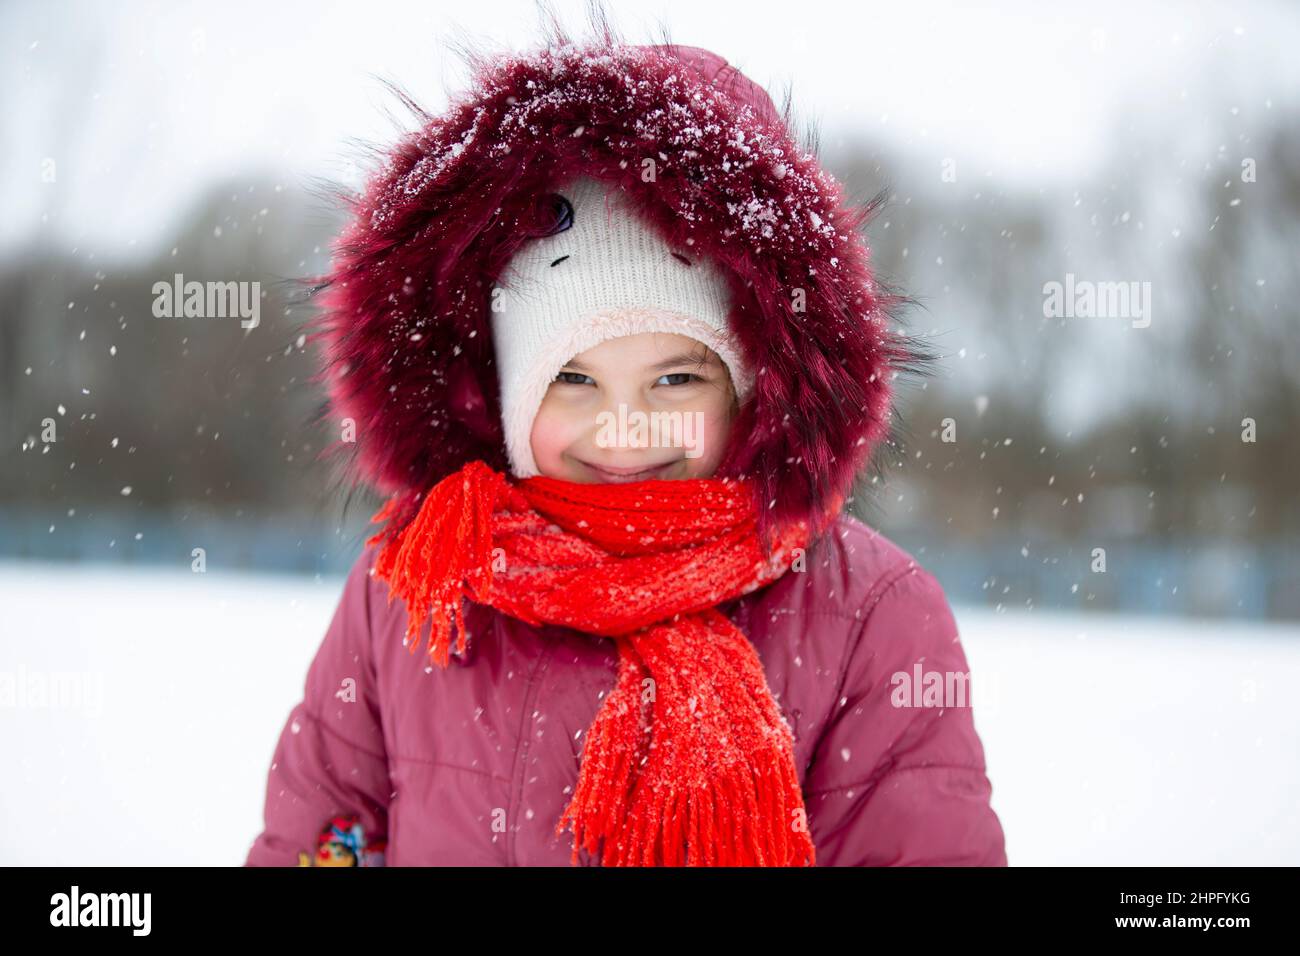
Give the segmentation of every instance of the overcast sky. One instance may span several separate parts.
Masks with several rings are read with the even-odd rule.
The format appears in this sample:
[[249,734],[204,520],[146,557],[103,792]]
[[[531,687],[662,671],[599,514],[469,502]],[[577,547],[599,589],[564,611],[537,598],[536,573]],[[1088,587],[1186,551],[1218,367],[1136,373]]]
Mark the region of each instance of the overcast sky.
[[[357,174],[348,137],[392,139],[384,111],[393,101],[374,76],[396,78],[426,104],[437,108],[462,78],[460,64],[438,41],[454,30],[517,49],[537,36],[532,0],[451,2],[260,3],[6,3],[0,10],[0,193],[0,250],[31,242],[34,233],[112,258],[165,245],[187,202],[218,177],[263,173],[295,187],[318,175],[352,182]],[[1171,127],[1211,142],[1232,124],[1222,113],[1227,101],[1248,116],[1280,107],[1300,93],[1300,13],[1292,3],[1009,2],[983,5],[913,2],[844,4],[835,2],[651,3],[617,0],[615,21],[632,42],[652,41],[662,19],[679,42],[712,48],[769,89],[776,101],[791,83],[798,115],[819,118],[827,148],[852,139],[889,146],[928,164],[950,156],[1015,186],[1084,176],[1122,122]],[[584,29],[584,3],[556,0],[555,6],[574,30]],[[55,160],[56,182],[42,182],[48,159]]]

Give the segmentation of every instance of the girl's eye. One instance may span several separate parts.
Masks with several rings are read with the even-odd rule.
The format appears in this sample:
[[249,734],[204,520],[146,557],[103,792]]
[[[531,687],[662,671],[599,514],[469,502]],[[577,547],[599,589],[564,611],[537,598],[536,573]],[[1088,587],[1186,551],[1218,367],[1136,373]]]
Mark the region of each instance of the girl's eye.
[[676,377],[683,380],[675,382],[670,382],[665,384],[672,385],[684,385],[689,384],[694,381],[702,381],[701,377],[692,373],[668,373],[661,376],[661,380],[665,378],[671,378]]
[[[658,379],[656,384],[663,384],[670,387],[687,385],[697,381],[704,381],[702,377],[692,373],[667,373]],[[594,384],[590,376],[580,373],[568,371],[560,371],[554,381],[563,384],[579,385]],[[663,382],[663,379],[678,379],[674,381]]]
[[[587,384],[580,379],[588,379],[591,377],[581,373],[565,371],[560,371],[554,381],[565,384],[582,385]],[[569,376],[576,377],[580,381],[573,381],[564,377]]]

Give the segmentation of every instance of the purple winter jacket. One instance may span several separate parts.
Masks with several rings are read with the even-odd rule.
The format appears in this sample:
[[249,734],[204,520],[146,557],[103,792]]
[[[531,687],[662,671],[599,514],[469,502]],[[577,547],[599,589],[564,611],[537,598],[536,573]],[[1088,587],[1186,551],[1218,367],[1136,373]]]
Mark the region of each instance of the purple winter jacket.
[[[486,606],[469,606],[467,654],[442,669],[428,660],[423,639],[414,654],[403,643],[407,611],[369,571],[376,550],[371,546],[353,565],[331,624],[307,675],[304,697],[291,711],[277,743],[267,782],[264,829],[252,843],[245,866],[299,865],[299,852],[313,855],[321,828],[340,815],[356,814],[367,841],[386,841],[385,865],[568,866],[572,834],[553,832],[577,780],[583,735],[615,679],[617,656],[613,640],[557,626],[533,627]],[[807,568],[718,607],[748,635],[763,663],[769,685],[794,734],[796,759],[818,866],[1006,865],[1004,833],[991,803],[983,749],[974,727],[969,696],[962,706],[895,706],[895,675],[968,672],[952,613],[937,580],[895,544],[847,514],[807,554]],[[580,864],[600,865],[582,850]]]

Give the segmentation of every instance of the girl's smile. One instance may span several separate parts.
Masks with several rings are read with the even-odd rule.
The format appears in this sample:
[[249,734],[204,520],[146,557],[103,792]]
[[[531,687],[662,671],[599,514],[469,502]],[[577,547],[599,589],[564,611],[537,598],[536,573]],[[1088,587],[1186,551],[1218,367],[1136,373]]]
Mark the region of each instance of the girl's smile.
[[579,463],[591,471],[594,481],[617,483],[632,482],[673,477],[667,473],[680,463],[684,463],[684,459],[678,459],[647,468],[626,468],[602,467],[589,462],[579,460]]

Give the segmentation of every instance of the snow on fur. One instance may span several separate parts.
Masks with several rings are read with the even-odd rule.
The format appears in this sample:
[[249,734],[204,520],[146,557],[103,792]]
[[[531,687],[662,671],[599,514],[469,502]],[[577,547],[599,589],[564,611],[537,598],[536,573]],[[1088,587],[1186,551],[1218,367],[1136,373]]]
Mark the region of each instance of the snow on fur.
[[390,532],[410,521],[424,492],[472,458],[507,471],[489,314],[493,286],[513,254],[535,233],[537,201],[573,175],[589,174],[614,185],[672,248],[718,262],[732,290],[731,326],[756,377],[755,391],[740,412],[716,477],[753,477],[763,524],[815,516],[835,494],[845,494],[875,446],[888,434],[892,371],[910,357],[886,322],[899,299],[877,287],[860,232],[874,206],[848,204],[839,183],[796,143],[766,93],[712,52],[678,45],[629,45],[607,33],[578,43],[561,34],[534,53],[474,57],[472,85],[439,117],[416,109],[422,125],[389,152],[363,194],[352,201],[350,223],[335,245],[330,273],[321,279],[311,337],[323,344],[330,414],[357,425],[353,476],[403,500],[390,521]]

